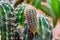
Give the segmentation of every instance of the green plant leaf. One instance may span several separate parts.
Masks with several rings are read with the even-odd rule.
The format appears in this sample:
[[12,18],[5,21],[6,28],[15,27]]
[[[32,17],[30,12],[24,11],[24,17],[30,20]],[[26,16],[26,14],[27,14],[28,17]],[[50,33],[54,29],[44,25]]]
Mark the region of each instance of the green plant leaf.
[[59,1],[59,11],[60,9],[60,0]]
[[[49,10],[50,10],[50,15],[51,15],[53,22],[53,27],[55,27],[57,23],[57,19],[58,19],[57,14],[59,14],[59,4],[58,4],[58,0],[55,1],[55,0],[46,0],[48,3],[49,4],[50,8]],[[56,6],[56,7],[55,6]],[[56,10],[57,9],[57,10]],[[56,13],[57,13],[57,14]]]
[[32,0],[31,6],[32,5],[36,7],[38,7],[39,3],[40,5],[42,0]]
[[55,29],[55,27],[57,23],[57,17],[55,13],[51,7],[50,10],[50,14],[52,18],[53,22],[53,26]]
[[50,16],[50,11],[48,7],[40,4],[38,8],[39,9],[45,13],[46,15]]
[[39,9],[45,13],[46,15],[50,16],[49,12],[50,14],[50,12],[48,7],[41,4],[42,0],[33,0],[31,5],[32,5],[38,9]]
[[49,5],[53,4],[51,2],[51,0],[46,0]]
[[40,8],[38,9],[40,9],[47,15],[51,17],[52,17],[53,21],[53,22],[54,28],[57,22],[57,17],[55,13],[52,8],[49,8],[43,5],[42,5],[38,7]]
[[57,16],[58,18],[60,16],[59,13],[59,0],[51,0],[52,5],[51,6],[53,10]]

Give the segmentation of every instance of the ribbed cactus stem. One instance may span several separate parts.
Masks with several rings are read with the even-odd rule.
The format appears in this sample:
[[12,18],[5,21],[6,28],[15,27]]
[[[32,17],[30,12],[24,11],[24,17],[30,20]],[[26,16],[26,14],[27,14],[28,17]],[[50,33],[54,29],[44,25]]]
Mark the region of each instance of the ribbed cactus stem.
[[[2,2],[1,6],[0,6],[0,8],[2,8],[1,13],[0,13],[2,17],[1,17],[1,20],[2,20],[2,26],[1,27],[3,28],[1,29],[1,40],[11,40],[12,39],[11,37],[12,37],[13,34],[12,34],[12,30],[11,29],[12,28],[12,24],[11,23],[12,23],[12,20],[11,19],[15,15],[13,14],[13,9],[9,3]],[[1,7],[2,6],[2,7]]]

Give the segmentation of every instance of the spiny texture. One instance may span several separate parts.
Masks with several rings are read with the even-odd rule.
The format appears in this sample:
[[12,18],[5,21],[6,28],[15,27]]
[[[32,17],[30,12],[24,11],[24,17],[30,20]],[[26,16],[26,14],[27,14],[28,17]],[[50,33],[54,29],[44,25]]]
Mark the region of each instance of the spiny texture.
[[[28,29],[26,24],[25,28],[26,27],[24,32],[25,34],[24,38],[25,36],[25,39],[23,40],[29,40],[27,39],[31,40],[52,40],[52,28],[49,21],[46,16],[39,14],[37,14],[38,24],[37,29],[37,31],[34,36],[29,29]],[[31,38],[32,39],[30,39],[30,38]]]
[[[19,4],[21,5],[18,5],[15,11],[16,12],[16,16],[15,19],[16,17],[16,22],[17,26],[15,26],[20,28],[21,26],[24,30],[25,26],[24,28],[25,24],[25,17],[24,13],[25,5],[23,4]],[[23,36],[23,33],[21,31],[23,30],[19,29],[21,30],[18,29],[18,32],[20,36],[21,37]],[[23,40],[23,38],[22,38],[19,39]],[[17,38],[18,40],[18,35]],[[22,33],[22,34],[21,35],[21,33]]]
[[22,26],[23,27],[24,27],[25,19],[24,11],[25,5],[23,4],[22,4],[18,5],[18,6],[15,11],[16,11],[16,22],[17,24]]
[[26,12],[26,18],[28,27],[30,31],[34,34],[36,32],[37,28],[37,14],[35,9],[27,9]]
[[14,14],[14,13],[13,9],[10,4],[6,3],[7,2],[2,2],[0,6],[0,21],[1,25],[0,23],[1,31],[1,40],[12,40],[13,36],[14,24],[14,19],[13,21],[14,16],[13,18]]
[[[46,16],[39,14],[37,15],[38,19],[38,34],[36,34],[37,39],[35,40],[39,39],[37,40],[52,40],[52,28],[49,21]],[[37,35],[38,35],[38,36],[37,37]]]

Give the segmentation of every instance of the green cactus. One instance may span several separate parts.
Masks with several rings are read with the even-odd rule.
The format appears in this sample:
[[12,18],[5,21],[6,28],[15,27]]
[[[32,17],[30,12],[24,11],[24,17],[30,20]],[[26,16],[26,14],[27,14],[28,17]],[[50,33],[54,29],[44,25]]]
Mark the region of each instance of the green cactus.
[[0,14],[1,18],[0,16],[1,24],[1,28],[2,26],[1,33],[1,37],[2,35],[1,40],[7,40],[8,37],[8,40],[11,40],[12,33],[11,35],[12,31],[11,29],[12,25],[11,26],[12,20],[10,19],[14,16],[13,11],[13,9],[9,3],[2,2],[0,6]]
[[[52,28],[48,19],[44,15],[41,15],[41,14],[36,14],[36,10],[35,11],[33,9],[30,10],[30,9],[26,10],[26,13],[27,15],[25,17],[24,10],[25,10],[25,8],[27,5],[26,4],[21,4],[17,6],[17,7],[16,9],[15,12],[17,12],[15,13],[16,16],[14,16],[14,10],[9,3],[5,3],[5,2],[1,3],[1,5],[0,5],[0,25],[2,29],[0,29],[2,37],[1,37],[1,40],[6,40],[7,37],[8,37],[8,40],[12,40],[13,37],[12,36],[13,36],[12,34],[13,34],[13,31],[16,30],[14,28],[15,27],[15,24],[11,24],[14,23],[16,21],[16,24],[18,24],[16,27],[19,25],[22,26],[24,28],[24,32],[22,33],[22,36],[23,36],[23,40],[52,40]],[[37,32],[35,34],[33,34],[34,31],[32,32],[30,29],[30,28],[27,27],[29,26],[34,29],[33,30],[37,30]],[[28,22],[25,23],[25,21],[26,17]],[[15,20],[12,19],[13,17],[17,18]],[[30,24],[31,22],[34,22],[34,23]],[[19,32],[16,33],[19,34]],[[32,13],[32,15],[30,13]],[[27,18],[30,17],[30,18]],[[33,18],[31,19],[31,18]],[[34,20],[32,21],[32,20]],[[29,22],[29,21],[31,21]],[[33,24],[35,24],[33,25]],[[20,31],[18,30],[18,31]],[[17,36],[15,35],[15,36]],[[28,15],[29,15],[29,16]],[[27,17],[28,16],[28,17]],[[30,20],[29,19],[30,19]],[[13,29],[12,28],[13,28]],[[12,37],[12,38],[11,38]]]
[[37,28],[38,32],[36,35],[38,39],[38,40],[42,40],[40,39],[45,40],[52,40],[52,28],[49,21],[46,16],[39,14],[38,15],[38,30]]
[[[19,25],[22,26],[24,29],[27,28],[26,30],[25,29],[22,36],[23,36],[23,40],[28,40],[31,39],[30,36],[26,38],[26,34],[29,33],[28,35],[30,35],[30,32],[28,31],[29,30],[28,27],[25,27],[26,26],[25,20],[26,18],[24,14],[24,9],[26,5],[25,4],[20,4],[20,5],[19,4],[16,10],[17,13],[16,13],[16,23],[18,23]],[[28,38],[28,39],[27,39]]]
[[[31,31],[29,30],[28,26],[27,26],[29,23],[28,24],[25,24],[25,19],[23,19],[23,18],[27,18],[21,15],[21,12],[23,12],[23,15],[24,15],[24,11],[23,11],[25,6],[28,6],[24,4],[25,6],[22,7],[23,4],[19,5],[19,7],[17,7],[18,9],[16,10],[17,11],[17,15],[16,16],[17,18],[16,18],[17,20],[16,21],[18,20],[18,22],[17,23],[19,23],[20,25],[22,25],[21,22],[23,22],[23,25],[25,24],[25,26],[23,26],[25,30],[24,30],[24,33],[23,34],[24,34],[24,36],[23,35],[24,39],[23,40],[52,40],[52,28],[48,19],[46,18],[46,16],[43,15],[37,14],[37,23],[38,23],[38,26],[37,26],[37,31],[35,35],[33,33],[31,33]],[[32,36],[32,39],[31,38],[30,36]],[[34,24],[29,25],[30,26]],[[28,37],[26,37],[26,34]],[[21,19],[22,16],[23,18]],[[23,10],[20,10],[23,9]],[[33,17],[32,15],[31,16]],[[22,21],[19,20],[22,20]],[[29,11],[29,12],[31,12]],[[32,9],[33,10],[33,9]],[[33,12],[32,12],[33,13]],[[29,14],[30,15],[30,14]],[[26,15],[27,16],[27,15]],[[29,16],[30,17],[30,16]],[[19,18],[20,17],[20,18]],[[23,19],[23,20],[22,19]],[[28,20],[28,19],[27,19]],[[31,20],[30,20],[31,21]],[[34,20],[33,20],[34,21]],[[34,29],[34,28],[33,28]]]
[[24,27],[25,19],[24,11],[25,5],[24,4],[20,4],[16,9],[16,23],[17,23],[23,27]]

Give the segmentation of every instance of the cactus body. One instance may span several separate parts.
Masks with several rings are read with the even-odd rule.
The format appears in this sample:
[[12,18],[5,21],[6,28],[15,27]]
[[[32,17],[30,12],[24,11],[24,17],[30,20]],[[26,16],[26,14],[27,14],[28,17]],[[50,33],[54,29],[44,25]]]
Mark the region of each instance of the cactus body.
[[[28,9],[26,10],[26,13],[24,13],[25,7],[28,5],[22,4],[19,5],[15,11],[16,12],[16,16],[15,16],[16,20],[13,20],[14,17],[14,11],[10,4],[6,3],[5,2],[0,5],[0,27],[1,29],[0,30],[1,31],[1,35],[2,35],[1,40],[12,40],[13,36],[12,34],[13,34],[13,31],[16,30],[14,28],[15,27],[15,24],[14,21],[16,21],[16,24],[18,24],[16,27],[18,27],[18,25],[21,26],[25,29],[24,32],[21,35],[19,34],[19,32],[17,32],[18,36],[17,37],[23,36],[23,40],[52,40],[51,36],[52,37],[52,30],[50,23],[48,20],[44,15],[41,15],[37,13],[36,10],[33,9]],[[27,20],[27,22],[25,22]],[[37,24],[37,23],[39,23]],[[19,30],[18,31],[19,31]],[[35,31],[36,31],[36,32]],[[16,35],[15,36],[16,36]],[[19,36],[20,35],[20,36]]]
[[0,9],[1,13],[0,11],[1,19],[0,17],[1,23],[1,29],[2,27],[1,32],[1,40],[11,40],[12,38],[12,26],[13,28],[12,23],[12,17],[14,16],[13,11],[13,9],[9,3],[2,2],[0,6]]
[[[33,9],[29,9],[27,8],[28,10],[26,10],[26,13],[24,13],[24,11],[21,10],[21,11],[18,11],[18,13],[17,14],[19,14],[20,17],[22,17],[22,15],[21,15],[21,11],[23,12],[24,14],[23,15],[25,15],[25,19],[24,20],[26,19],[27,20],[27,22],[24,28],[25,30],[24,30],[24,33],[23,32],[24,36],[23,37],[24,37],[24,40],[52,40],[52,28],[48,19],[46,18],[46,16],[43,15],[41,15],[37,13],[34,14],[34,10]],[[32,32],[31,30],[33,29],[33,30],[37,30],[37,32],[35,34],[33,34],[34,31]],[[21,7],[19,9],[23,9],[23,7]],[[20,21],[23,22],[25,24],[24,22],[26,21]],[[36,19],[38,20],[35,22]],[[22,24],[20,23],[20,25]],[[39,24],[37,25],[37,23]],[[35,25],[33,26],[33,24]],[[36,26],[35,28],[34,26]],[[37,17],[36,14],[37,14]],[[21,20],[21,19],[18,19]],[[31,23],[34,22],[34,23]],[[32,20],[34,20],[32,21]],[[36,22],[38,22],[36,23]],[[36,28],[38,28],[36,29]],[[21,6],[21,5],[20,5]],[[25,10],[25,9],[24,9]],[[35,10],[36,11],[36,10]],[[20,15],[21,15],[21,16]],[[19,17],[18,17],[19,18]],[[25,28],[26,28],[26,29]]]
[[24,11],[25,5],[22,4],[20,5],[16,8],[16,23],[17,23],[23,27],[24,27],[25,19]]
[[38,40],[42,40],[40,39],[45,40],[52,40],[52,28],[49,21],[46,16],[39,14],[38,14],[37,18],[38,16],[38,25],[39,23],[38,27],[37,31],[38,29],[38,33],[36,35],[38,36],[36,37]]

